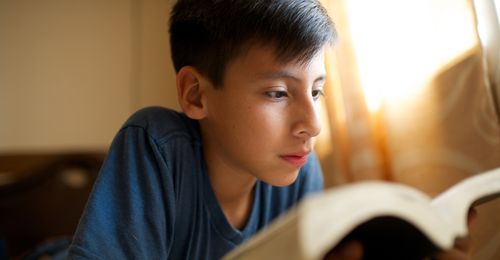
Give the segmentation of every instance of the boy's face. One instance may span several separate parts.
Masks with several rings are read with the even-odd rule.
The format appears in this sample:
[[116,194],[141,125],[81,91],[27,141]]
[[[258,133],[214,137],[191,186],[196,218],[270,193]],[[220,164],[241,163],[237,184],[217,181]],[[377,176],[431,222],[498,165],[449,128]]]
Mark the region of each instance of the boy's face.
[[319,134],[321,127],[319,116],[319,100],[325,80],[324,52],[320,51],[310,62],[303,64],[295,62],[284,64],[276,62],[272,48],[253,47],[247,53],[228,64],[221,89],[207,88],[203,99],[207,110],[207,117],[201,120],[205,156],[209,168],[220,173],[225,172],[233,175],[230,176],[255,177],[275,186],[289,185],[294,182],[301,166],[305,164],[308,154],[312,151],[315,137]]

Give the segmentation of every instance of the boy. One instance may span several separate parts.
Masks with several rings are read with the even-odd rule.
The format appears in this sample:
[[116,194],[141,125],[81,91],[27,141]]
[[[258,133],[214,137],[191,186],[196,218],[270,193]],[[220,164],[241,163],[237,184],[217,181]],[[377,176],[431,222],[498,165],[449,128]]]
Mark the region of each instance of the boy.
[[[325,79],[324,48],[332,43],[336,36],[334,26],[324,9],[316,0],[179,0],[173,8],[170,24],[172,57],[177,74],[176,81],[179,101],[183,114],[161,108],[147,108],[138,112],[127,121],[115,138],[94,188],[69,251],[70,258],[111,259],[218,259],[262,228],[305,196],[322,189],[322,174],[316,157],[312,152],[314,141],[320,130],[318,103]],[[356,255],[360,250],[346,250]]]
[[333,24],[317,1],[224,0],[220,1],[179,0],[173,9],[170,24],[172,57],[177,74],[176,80],[179,102],[184,114],[161,108],[149,108],[139,111],[128,120],[114,139],[74,238],[69,254],[71,258],[113,259],[218,259],[262,228],[306,195],[322,189],[322,176],[316,156],[312,153],[314,138],[320,131],[318,104],[325,78],[323,48],[335,39]]

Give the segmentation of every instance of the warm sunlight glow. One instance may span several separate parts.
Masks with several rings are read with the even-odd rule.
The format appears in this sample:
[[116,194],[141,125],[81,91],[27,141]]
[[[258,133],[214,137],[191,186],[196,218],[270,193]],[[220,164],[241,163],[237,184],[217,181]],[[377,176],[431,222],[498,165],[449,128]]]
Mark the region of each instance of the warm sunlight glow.
[[500,1],[475,0],[474,3],[478,18],[478,33],[483,44],[486,47],[487,51],[494,46],[498,44],[498,39],[494,38],[498,33],[498,26],[500,23],[499,7],[498,4]]
[[376,111],[380,106],[382,102],[405,102],[420,91],[426,81],[444,65],[476,44],[475,34],[470,7],[467,0],[381,0],[377,1],[349,0],[346,4],[356,58],[358,63],[362,86],[365,92],[366,102],[371,111]]
[[498,21],[500,25],[500,0],[495,0],[494,3],[495,7],[498,20]]

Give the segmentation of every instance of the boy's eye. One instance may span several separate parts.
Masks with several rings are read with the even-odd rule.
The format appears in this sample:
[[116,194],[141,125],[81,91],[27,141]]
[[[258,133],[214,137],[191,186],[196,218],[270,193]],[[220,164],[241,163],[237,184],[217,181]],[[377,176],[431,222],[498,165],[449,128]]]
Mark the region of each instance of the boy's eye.
[[282,99],[288,97],[288,95],[286,91],[269,91],[265,93],[265,94],[272,99]]
[[322,90],[321,89],[317,89],[312,91],[312,95],[314,100],[318,100],[321,96],[324,96],[324,94]]

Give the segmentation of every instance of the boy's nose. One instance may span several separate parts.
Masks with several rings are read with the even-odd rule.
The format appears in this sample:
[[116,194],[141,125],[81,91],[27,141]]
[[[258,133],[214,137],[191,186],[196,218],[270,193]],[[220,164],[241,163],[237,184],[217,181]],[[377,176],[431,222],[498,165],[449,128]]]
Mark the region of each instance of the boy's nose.
[[294,121],[293,132],[295,136],[306,139],[311,138],[316,136],[320,133],[321,129],[321,124],[319,112],[319,104],[312,99],[297,107],[296,112],[291,116],[295,119]]

